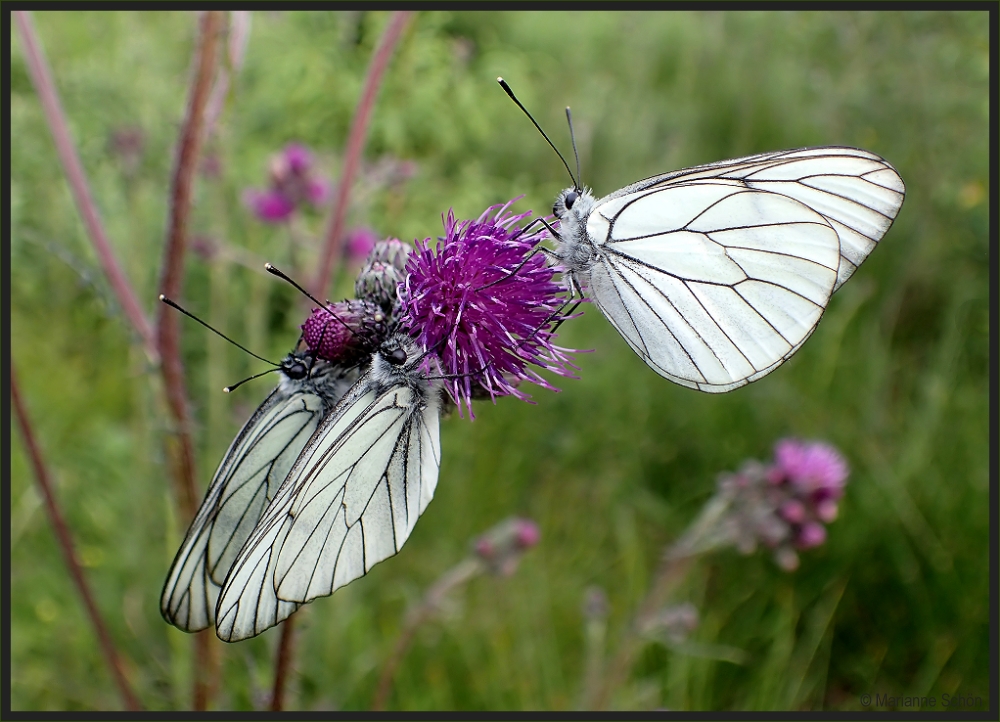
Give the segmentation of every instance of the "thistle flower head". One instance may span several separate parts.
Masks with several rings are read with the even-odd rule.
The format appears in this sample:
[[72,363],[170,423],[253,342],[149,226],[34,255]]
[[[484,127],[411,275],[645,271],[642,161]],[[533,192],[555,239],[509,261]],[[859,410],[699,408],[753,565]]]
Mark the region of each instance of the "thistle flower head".
[[790,525],[791,542],[798,548],[806,549],[821,545],[825,541],[826,531],[823,524],[833,521],[837,515],[837,501],[841,498],[849,471],[846,462],[836,449],[822,442],[807,442],[795,439],[783,439],[775,444],[775,462],[767,471],[768,481],[786,500],[782,505],[779,513]]
[[304,343],[319,358],[345,365],[353,365],[375,350],[387,334],[386,318],[380,307],[362,299],[328,304],[325,308],[315,308],[301,328]]
[[844,460],[834,448],[826,444],[818,442],[804,442],[793,439],[783,439],[775,445],[775,465],[772,471],[774,478],[790,483],[806,494],[811,495],[817,500],[830,498],[837,499],[842,495],[843,486],[848,474],[848,469]]
[[545,230],[522,234],[520,224],[531,212],[515,215],[508,212],[511,203],[489,207],[477,220],[457,221],[451,210],[444,220],[445,235],[433,244],[429,238],[417,243],[416,251],[409,256],[405,279],[399,288],[400,323],[424,348],[433,352],[431,358],[446,379],[445,387],[461,412],[463,404],[473,418],[470,403],[475,387],[483,387],[491,398],[512,395],[526,401],[529,396],[515,386],[521,379],[555,390],[547,381],[527,366],[532,363],[561,375],[573,377],[570,350],[553,345],[552,325],[562,319],[564,287],[552,279],[559,270],[549,265],[542,253],[534,253],[540,241],[546,237]]

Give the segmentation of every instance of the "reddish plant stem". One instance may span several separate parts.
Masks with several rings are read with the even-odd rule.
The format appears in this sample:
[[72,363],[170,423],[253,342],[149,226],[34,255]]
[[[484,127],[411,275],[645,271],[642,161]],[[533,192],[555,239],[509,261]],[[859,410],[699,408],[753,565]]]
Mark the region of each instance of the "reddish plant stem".
[[228,44],[227,63],[220,63],[213,88],[210,94],[205,113],[205,125],[204,136],[207,141],[214,134],[218,120],[222,113],[230,86],[230,76],[237,76],[242,67],[251,24],[249,11],[230,11],[228,21]]
[[275,675],[270,706],[270,711],[282,711],[284,707],[284,697],[286,682],[292,659],[294,638],[294,615],[287,618],[282,625],[282,630],[277,653],[275,668]]
[[200,631],[193,635],[192,642],[194,650],[194,661],[195,677],[192,688],[192,709],[197,710],[207,710],[209,703],[214,697],[218,689],[219,675],[219,650],[220,644],[213,628]]
[[345,150],[341,177],[337,186],[331,218],[322,250],[318,274],[311,287],[312,294],[322,299],[332,274],[334,259],[340,255],[343,232],[353,179],[356,174],[368,130],[371,114],[384,72],[399,40],[413,13],[409,11],[395,11],[389,21],[370,63],[359,103],[352,121]]
[[41,490],[47,512],[66,563],[78,592],[82,599],[96,634],[104,659],[111,672],[125,708],[131,711],[137,711],[142,709],[124,674],[119,657],[91,593],[82,569],[76,557],[72,539],[54,494],[49,473],[34,435],[33,429],[19,390],[15,368],[11,362],[10,371],[10,390],[16,417],[34,471],[36,482]]
[[36,35],[30,13],[16,10],[13,14],[22,44],[28,70],[40,101],[62,165],[79,212],[104,272],[126,316],[142,340],[148,358],[154,363],[159,358],[153,330],[113,252],[91,192],[78,154],[72,139],[50,69]]
[[[218,39],[224,26],[224,14],[220,11],[204,11],[199,18],[198,48],[195,54],[193,78],[177,150],[170,192],[168,225],[159,287],[163,294],[172,298],[179,297],[182,286],[185,253],[188,241],[188,222],[192,200],[193,185],[199,156],[204,137],[204,117],[217,62]],[[179,316],[165,305],[161,305],[157,321],[157,340],[162,362],[161,366],[168,406],[176,428],[176,437],[167,441],[172,464],[175,493],[184,519],[193,518],[197,505],[197,492],[195,482],[195,463],[183,369],[180,357],[179,338]],[[195,650],[193,692],[193,706],[195,710],[206,710],[218,670],[205,635],[197,635],[194,641]]]
[[[203,136],[204,112],[214,72],[218,37],[222,24],[223,14],[218,11],[206,11],[201,16],[194,76],[177,150],[171,187],[167,234],[159,288],[166,297],[177,298],[181,293],[193,183]],[[162,369],[168,405],[176,426],[178,448],[174,449],[176,493],[183,514],[189,519],[194,515],[197,504],[197,495],[194,478],[194,459],[184,378],[179,349],[179,315],[165,305],[160,305],[157,321],[157,337],[162,360]]]

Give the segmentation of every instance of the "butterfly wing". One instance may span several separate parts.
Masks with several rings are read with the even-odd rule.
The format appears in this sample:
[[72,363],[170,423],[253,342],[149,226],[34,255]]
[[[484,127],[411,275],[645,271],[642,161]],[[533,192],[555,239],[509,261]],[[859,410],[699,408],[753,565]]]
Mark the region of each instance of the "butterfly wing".
[[343,394],[344,380],[357,376],[357,370],[330,366],[321,378],[304,382],[287,379],[273,391],[246,423],[231,444],[214,476],[203,501],[171,566],[161,596],[161,613],[167,621],[185,631],[193,632],[215,625],[215,611],[220,590],[238,554],[301,451],[337,398]]
[[726,392],[764,376],[790,357],[816,328],[831,294],[848,278],[886,232],[902,203],[904,187],[896,171],[883,160],[865,151],[845,148],[816,148],[767,154],[707,165],[646,179],[598,201],[587,219],[586,231],[597,255],[584,280],[593,299],[636,352],[658,373],[679,384],[709,392]]
[[301,605],[331,592],[368,572],[374,564],[398,552],[431,499],[437,483],[440,455],[438,404],[428,382],[379,386],[368,372],[343,399],[315,433],[238,558],[224,586],[218,605],[217,634],[229,643],[254,636],[284,620]]
[[742,182],[749,189],[773,192],[797,200],[823,216],[837,232],[840,243],[841,258],[835,291],[847,280],[889,229],[904,200],[905,186],[897,171],[885,160],[874,153],[851,147],[828,146],[765,153],[692,167],[644,179],[606,197],[605,201],[647,190],[701,180],[732,180]]

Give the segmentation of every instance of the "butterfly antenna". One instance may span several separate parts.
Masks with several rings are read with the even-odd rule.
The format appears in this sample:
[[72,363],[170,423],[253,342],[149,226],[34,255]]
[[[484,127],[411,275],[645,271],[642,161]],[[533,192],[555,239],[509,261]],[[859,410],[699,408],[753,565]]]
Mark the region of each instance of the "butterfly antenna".
[[574,188],[579,188],[579,184],[573,174],[568,164],[563,156],[524,106],[516,97],[510,87],[502,77],[498,77],[497,81],[507,94],[524,113],[552,148],[563,163],[574,184]]
[[277,369],[279,365],[271,361],[256,354],[216,329],[209,324],[183,308],[175,302],[161,294],[159,300],[189,317],[224,339],[252,356],[273,366]]
[[352,335],[356,335],[353,329],[325,304],[321,302],[314,296],[287,275],[269,263],[265,263],[265,270],[287,282],[315,303],[321,308],[325,310]]
[[[565,110],[571,138],[571,142],[574,153],[577,173],[577,178],[581,177],[579,157],[575,140],[575,135],[572,122],[570,106],[567,106]],[[579,185],[574,186],[579,190]]]
[[279,368],[270,369],[266,371],[253,375],[230,386],[224,387],[223,391],[226,393],[230,393],[237,388],[247,382],[268,374],[275,372],[280,370],[280,366]]

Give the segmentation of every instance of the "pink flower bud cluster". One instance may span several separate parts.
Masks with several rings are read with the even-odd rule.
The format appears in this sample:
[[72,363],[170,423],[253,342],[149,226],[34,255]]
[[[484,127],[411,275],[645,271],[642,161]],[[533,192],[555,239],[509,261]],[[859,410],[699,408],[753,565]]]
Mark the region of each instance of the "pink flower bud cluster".
[[729,527],[728,535],[742,553],[751,553],[759,543],[772,550],[779,565],[790,572],[799,565],[798,552],[822,545],[826,539],[826,525],[835,520],[848,475],[848,467],[842,456],[830,445],[820,442],[809,442],[793,439],[784,439],[775,444],[775,462],[766,466],[754,461],[747,462],[738,473],[721,475],[719,483],[719,493],[729,498],[729,513],[722,522]]

